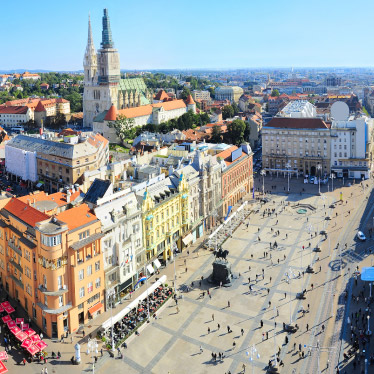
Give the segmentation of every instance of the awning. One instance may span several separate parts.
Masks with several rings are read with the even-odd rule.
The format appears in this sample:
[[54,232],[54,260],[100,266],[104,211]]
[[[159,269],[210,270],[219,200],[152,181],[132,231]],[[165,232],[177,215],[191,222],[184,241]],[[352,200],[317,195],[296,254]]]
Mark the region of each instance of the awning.
[[161,266],[161,264],[158,259],[155,259],[153,262],[154,264],[157,268],[158,270]]
[[153,274],[154,272],[154,267],[153,269],[152,265],[148,264],[150,265],[147,265],[147,269],[150,274]]
[[42,181],[38,181],[37,186],[36,184],[36,188],[40,188],[43,184],[44,186],[44,182]]
[[193,237],[192,233],[189,233],[186,237],[182,239],[183,243],[187,246],[193,241]]
[[92,317],[93,315],[93,314],[103,307],[103,304],[100,302],[98,303],[92,307],[88,309],[88,311],[91,315]]
[[366,281],[374,281],[374,267],[363,267],[362,269],[361,276],[361,280]]

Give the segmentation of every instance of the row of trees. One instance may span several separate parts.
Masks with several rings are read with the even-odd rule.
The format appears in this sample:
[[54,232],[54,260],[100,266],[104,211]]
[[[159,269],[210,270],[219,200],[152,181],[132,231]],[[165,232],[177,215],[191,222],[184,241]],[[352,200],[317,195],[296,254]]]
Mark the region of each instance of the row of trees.
[[[151,124],[147,124],[143,126],[134,126],[134,120],[121,115],[116,121],[112,121],[108,123],[108,126],[115,129],[117,135],[123,143],[132,140],[143,132],[146,131],[157,133],[166,133],[174,129],[185,130],[194,128],[205,125],[209,122],[209,117],[206,113],[200,114],[194,114],[191,110],[178,118],[162,123],[159,125]],[[227,125],[227,133],[222,133],[221,128],[217,125],[213,127],[211,138],[211,142],[216,143],[226,142],[232,144],[239,145],[248,139],[250,132],[249,124],[241,120],[237,119]]]
[[152,124],[147,124],[143,126],[134,126],[134,120],[131,118],[127,118],[121,114],[116,121],[109,122],[108,126],[115,129],[117,135],[123,143],[128,140],[132,140],[144,131],[160,133],[166,133],[175,129],[181,130],[181,131],[190,129],[205,125],[209,122],[209,117],[206,113],[200,114],[194,114],[191,110],[178,118],[169,120],[158,125]]

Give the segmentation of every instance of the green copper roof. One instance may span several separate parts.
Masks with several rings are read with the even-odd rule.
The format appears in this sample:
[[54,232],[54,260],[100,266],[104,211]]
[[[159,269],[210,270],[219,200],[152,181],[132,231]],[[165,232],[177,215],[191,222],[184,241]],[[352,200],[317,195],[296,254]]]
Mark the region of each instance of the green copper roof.
[[114,44],[112,39],[112,35],[110,26],[110,22],[107,9],[104,9],[104,15],[102,19],[103,30],[102,31],[102,42],[101,44],[102,48],[113,48]]
[[147,86],[146,85],[143,79],[144,78],[124,78],[126,79],[121,79],[119,83],[119,90],[122,91],[128,91],[132,92],[136,91],[137,96],[140,92],[141,97],[140,102],[141,100],[141,105],[146,105],[150,104],[149,100],[146,97]]
[[93,120],[93,122],[104,122],[104,119],[108,111],[109,110],[106,110],[102,112],[97,115]]

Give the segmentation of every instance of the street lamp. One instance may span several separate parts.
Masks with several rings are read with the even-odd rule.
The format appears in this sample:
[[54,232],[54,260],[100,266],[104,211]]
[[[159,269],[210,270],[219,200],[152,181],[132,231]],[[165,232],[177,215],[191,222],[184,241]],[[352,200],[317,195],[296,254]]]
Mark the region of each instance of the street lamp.
[[332,181],[332,193],[334,190],[333,185],[333,181],[336,177],[335,178],[335,174],[331,173],[330,176],[330,177]]
[[322,168],[321,164],[318,164],[317,166],[317,170],[319,170],[319,194],[321,193],[320,189],[320,185],[321,173]]
[[113,322],[113,315],[112,311],[113,307],[113,299],[115,292],[114,288],[112,288],[107,291],[107,301],[109,304],[109,299],[111,296],[112,300],[110,304],[111,308],[111,344],[112,350],[114,353],[114,339]]
[[[292,302],[291,295],[291,279],[294,279],[295,278],[295,274],[293,273],[291,269],[290,268],[288,273],[285,273],[286,278],[287,276],[286,282],[287,282],[289,286],[289,290],[290,302],[289,301],[290,307],[290,320],[289,325],[293,324],[292,323],[292,309],[291,300]],[[292,278],[291,277],[292,274]]]
[[288,194],[290,190],[289,184],[290,172],[291,165],[289,161],[286,165],[285,165],[288,170]]
[[370,315],[369,314],[367,315],[368,323],[367,335],[371,335],[370,326]]
[[95,366],[94,353],[98,354],[98,344],[95,338],[93,339],[89,339],[87,345],[87,354],[90,354],[91,352],[92,364],[92,373],[94,374],[95,372]]
[[175,257],[176,251],[177,246],[176,243],[174,243],[173,250],[174,273],[174,291],[176,296],[177,292],[177,288],[176,281],[177,281],[176,272]]
[[262,175],[263,179],[263,184],[262,188],[263,192],[263,197],[264,195],[264,176],[266,176],[266,171],[265,170],[261,170],[260,175]]
[[254,374],[254,361],[255,355],[256,355],[258,360],[260,357],[260,356],[257,352],[257,351],[255,344],[253,344],[250,348],[249,353],[247,350],[246,355],[248,356],[250,355],[249,361],[250,360],[252,364],[252,374]]

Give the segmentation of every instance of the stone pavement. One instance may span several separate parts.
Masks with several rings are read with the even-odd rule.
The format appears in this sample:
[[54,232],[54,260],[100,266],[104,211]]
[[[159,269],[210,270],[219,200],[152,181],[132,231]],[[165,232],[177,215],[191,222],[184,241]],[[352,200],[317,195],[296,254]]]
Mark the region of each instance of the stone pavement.
[[[212,255],[206,251],[200,251],[200,256],[182,255],[178,269],[178,280],[184,284],[194,283],[194,290],[184,294],[183,302],[179,303],[180,312],[176,313],[174,302],[170,303],[157,321],[153,320],[144,332],[133,340],[125,351],[123,360],[103,360],[98,368],[99,372],[125,370],[131,373],[211,373],[240,372],[244,363],[250,370],[252,365],[247,354],[254,343],[260,357],[253,360],[254,372],[261,373],[281,347],[280,359],[286,364],[280,371],[287,373],[317,372],[313,361],[292,356],[293,344],[313,345],[315,337],[332,335],[335,324],[320,319],[326,312],[322,313],[319,307],[326,305],[331,309],[335,291],[329,279],[338,277],[340,270],[340,261],[336,259],[338,251],[334,250],[343,226],[349,224],[347,217],[351,202],[329,209],[331,202],[339,199],[340,186],[334,193],[327,193],[325,198],[316,195],[319,186],[301,184],[294,180],[291,183],[291,193],[288,197],[282,192],[273,196],[275,203],[266,204],[258,214],[252,214],[249,218],[250,224],[248,230],[245,222],[222,247],[230,251],[229,260],[237,277],[232,287],[226,288],[212,287],[204,282],[199,286],[201,275],[205,278],[211,273]],[[281,203],[302,202],[317,207],[315,212],[309,210],[305,216],[296,213],[295,209]],[[291,320],[300,326],[300,330],[292,335],[283,332],[283,324],[290,321],[291,314]],[[344,188],[343,198],[348,191],[355,191],[355,196],[365,205],[358,185]],[[316,274],[299,276],[312,261]],[[308,289],[306,301],[295,300],[296,293]],[[275,209],[277,214],[262,218],[263,208]],[[273,183],[282,191],[282,181],[267,179],[268,190]],[[224,360],[212,360],[212,353],[224,352]],[[323,251],[317,254],[309,249],[309,241],[312,249],[319,245]],[[328,230],[328,239],[323,241],[319,231]],[[339,216],[329,221],[325,221],[325,214],[333,217],[337,210]],[[278,249],[270,250],[269,243],[278,242]],[[187,258],[188,272],[185,273],[182,260]],[[286,273],[291,274],[291,285],[286,284]],[[328,362],[321,352],[321,367]],[[211,298],[206,294],[202,298],[202,291],[210,289]],[[321,334],[322,324],[326,325],[325,332]],[[307,311],[302,318],[301,307]],[[323,193],[328,186],[321,186]],[[233,330],[227,333],[227,325]],[[279,237],[274,233],[280,229]],[[310,329],[306,333],[306,323]],[[305,355],[309,349],[303,348]],[[303,187],[306,191],[300,196]],[[264,268],[264,280],[261,274]],[[286,335],[289,342],[285,344]]]
[[[202,275],[205,279],[210,275],[214,258],[210,251],[198,249],[201,239],[190,248],[190,255],[183,253],[176,258],[177,288],[194,283],[193,289],[187,293],[182,293],[183,299],[179,303],[180,312],[178,314],[173,300],[169,301],[162,313],[141,331],[140,336],[130,338],[123,359],[110,357],[106,352],[96,365],[96,372],[161,373],[239,373],[244,365],[256,373],[262,373],[280,347],[280,359],[285,363],[280,372],[292,373],[316,372],[316,350],[311,350],[312,356],[300,360],[293,350],[293,343],[313,346],[319,339],[321,346],[329,345],[329,336],[335,336],[336,319],[325,320],[331,311],[332,301],[337,309],[338,290],[344,289],[344,282],[337,284],[335,278],[348,280],[348,276],[339,278],[340,266],[339,251],[334,249],[338,241],[342,243],[353,241],[347,235],[355,230],[366,203],[361,188],[357,185],[342,188],[338,182],[334,182],[335,192],[327,194],[327,186],[320,186],[326,197],[317,196],[318,186],[302,184],[302,180],[291,179],[291,194],[284,194],[287,179],[266,177],[266,189],[274,193],[269,197],[275,201],[264,205],[258,214],[252,213],[225,243],[222,248],[230,250],[229,259],[236,277],[232,287],[224,288],[214,287],[204,281],[199,284]],[[71,366],[69,360],[74,353],[73,344],[50,342],[47,351],[61,351],[63,360],[47,363],[49,373],[62,373],[68,363],[71,371],[91,371],[90,358],[85,352],[86,344],[82,344],[82,366]],[[353,191],[354,195],[348,202],[333,208],[328,208],[332,202],[339,199],[339,191],[344,190],[343,197]],[[86,336],[111,315],[107,312],[85,327]],[[296,334],[286,334],[283,330],[283,323],[289,323],[290,319],[301,327]],[[292,206],[297,203],[309,204],[317,210],[307,209],[306,215],[298,214]],[[363,259],[346,250],[343,265],[347,269],[349,261]],[[160,273],[166,274],[171,282],[174,276],[173,263]],[[317,274],[303,276],[302,272],[312,262]],[[295,299],[296,293],[307,288],[307,299],[303,301]],[[28,372],[41,372],[42,365],[29,363]],[[320,367],[325,367],[330,355],[321,352]],[[253,362],[249,361],[250,349],[254,344],[259,356],[255,354]],[[11,372],[21,371],[22,366],[14,367],[9,359],[8,366]],[[214,361],[211,352],[224,354],[224,359]],[[275,209],[274,215],[262,217],[264,209]],[[322,242],[321,230],[328,231],[328,239]],[[125,302],[114,309],[115,314],[129,302]],[[74,334],[74,344],[82,338],[81,334]],[[274,241],[278,242],[278,248],[269,250]],[[317,245],[323,252],[317,253],[312,251]],[[291,278],[290,284],[286,283],[286,272]],[[326,221],[324,215],[331,215],[332,221]],[[262,179],[258,179],[256,186],[262,187]],[[306,310],[305,317],[300,313],[301,307]],[[321,333],[322,324],[326,325],[325,332]],[[276,184],[276,191],[270,188]],[[306,333],[306,323],[310,329]],[[227,326],[233,331],[228,333]],[[281,235],[275,235],[278,229]],[[206,294],[209,289],[211,297]],[[286,335],[289,341],[285,344]]]

